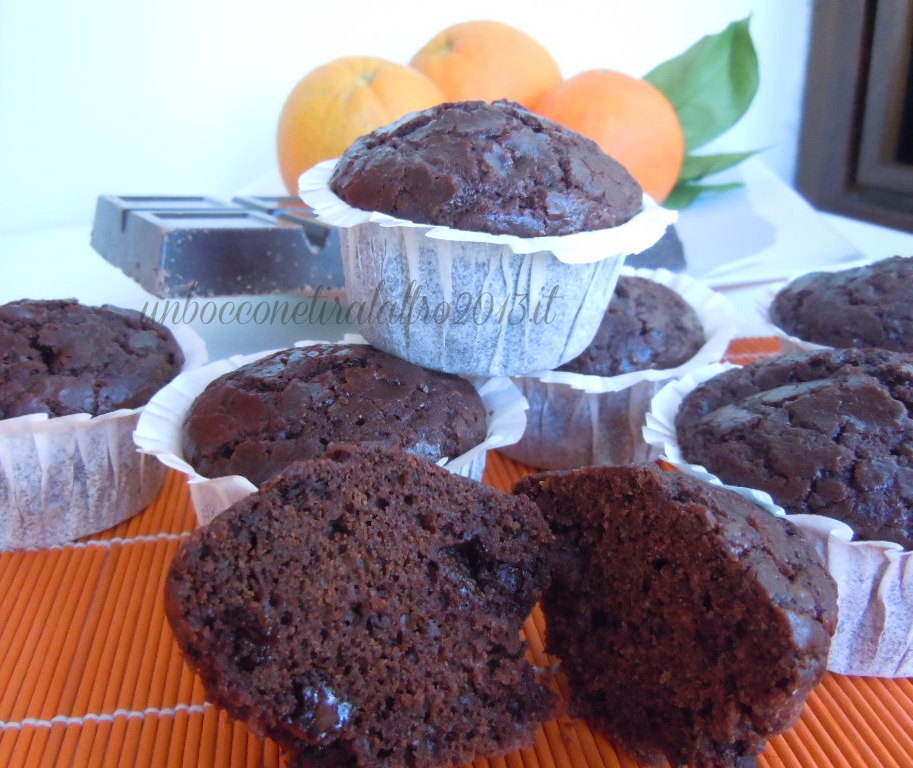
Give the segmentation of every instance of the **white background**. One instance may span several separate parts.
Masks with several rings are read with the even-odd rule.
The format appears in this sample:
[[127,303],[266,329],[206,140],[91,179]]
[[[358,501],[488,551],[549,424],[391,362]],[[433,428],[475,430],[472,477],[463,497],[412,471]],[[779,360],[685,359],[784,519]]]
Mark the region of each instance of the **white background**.
[[246,0],[151,0],[141,3],[124,0],[0,0],[0,234],[91,222],[98,194],[209,194],[228,196],[241,191],[281,192],[275,169],[275,127],[283,102],[297,80],[315,66],[342,55],[376,55],[404,63],[437,32],[453,23],[479,18],[499,19],[525,30],[551,50],[566,77],[589,68],[613,68],[638,76],[701,38],[750,13],[761,66],[761,88],[744,121],[717,143],[725,149],[766,148],[761,157],[783,180],[793,180],[810,18],[810,0],[579,0],[523,1],[462,0],[458,3],[349,0]]

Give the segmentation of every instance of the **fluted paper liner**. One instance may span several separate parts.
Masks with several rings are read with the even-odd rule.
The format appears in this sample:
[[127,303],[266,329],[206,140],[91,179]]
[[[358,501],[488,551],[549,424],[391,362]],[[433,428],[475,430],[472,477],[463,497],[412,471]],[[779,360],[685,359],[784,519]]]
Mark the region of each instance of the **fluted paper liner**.
[[913,553],[892,542],[854,541],[851,527],[840,521],[821,515],[797,514],[788,516],[766,492],[727,485],[702,466],[686,463],[682,457],[675,430],[675,417],[685,396],[699,384],[734,366],[727,364],[718,364],[704,367],[666,385],[653,399],[644,430],[644,439],[663,451],[663,458],[677,468],[712,484],[730,488],[779,516],[785,516],[802,530],[824,561],[837,584],[838,594],[838,624],[828,659],[828,670],[842,674],[891,677],[913,677]]
[[661,207],[645,196],[642,212],[618,227],[569,235],[525,238],[505,234],[495,235],[417,223],[351,207],[334,194],[328,184],[336,160],[323,162],[303,174],[299,182],[301,196],[323,222],[340,227],[348,300],[363,311],[356,320],[359,330],[373,346],[425,367],[468,375],[517,375],[554,368],[580,354],[594,336],[626,255],[643,251],[657,242],[678,214]]
[[738,312],[727,299],[696,279],[662,269],[650,270],[625,267],[621,275],[641,277],[663,285],[676,292],[696,311],[704,331],[705,343],[692,358],[675,368],[643,370],[609,377],[561,371],[552,371],[513,379],[531,405],[527,414],[527,429],[520,441],[502,450],[508,456],[523,463],[543,469],[568,469],[591,465],[611,465],[650,461],[658,456],[659,450],[643,440],[642,429],[651,398],[667,381],[704,365],[721,359],[741,322]]
[[[138,513],[154,499],[164,480],[164,468],[136,451],[132,434],[142,412],[141,408],[121,409],[94,417],[87,413],[50,417],[46,414],[31,414],[0,421],[0,550],[51,546],[104,530]],[[185,356],[183,370],[188,371],[206,362],[205,345],[198,335],[185,325],[171,329]]]
[[[245,355],[238,355],[208,365],[178,377],[151,400],[136,429],[135,441],[143,452],[156,456],[163,465],[178,470],[187,476],[191,495],[199,524],[204,525],[237,501],[256,491],[257,487],[245,477],[238,475],[207,478],[199,474],[184,458],[181,441],[182,425],[195,398],[216,378],[279,350],[272,350]],[[527,403],[515,385],[506,377],[489,379],[470,379],[482,399],[487,412],[487,435],[484,441],[460,456],[440,459],[437,463],[452,472],[478,481],[482,478],[488,450],[515,442],[524,433]],[[341,344],[366,343],[362,337],[347,334]],[[297,347],[334,342],[306,340],[294,343]]]

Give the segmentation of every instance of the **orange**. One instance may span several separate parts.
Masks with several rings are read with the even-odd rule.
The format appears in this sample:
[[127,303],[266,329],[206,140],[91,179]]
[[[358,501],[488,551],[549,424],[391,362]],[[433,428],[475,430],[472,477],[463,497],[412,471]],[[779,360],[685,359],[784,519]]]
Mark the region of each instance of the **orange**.
[[434,83],[422,74],[408,67],[375,57],[343,57],[315,69],[300,80],[288,96],[280,116],[277,134],[278,161],[283,180],[290,193],[297,194],[299,175],[318,162],[340,156],[355,139],[395,120],[410,112],[425,109],[446,100]]
[[660,203],[668,196],[677,182],[685,155],[685,138],[677,112],[662,92],[648,82],[616,71],[604,70],[590,70],[569,78],[539,100],[534,107],[536,112],[596,141],[604,151],[627,168],[648,194]]
[[452,26],[442,31],[416,53],[410,63],[412,67],[425,74],[439,86],[449,101],[478,99],[488,101],[505,98],[529,107],[542,95],[556,86],[561,80],[560,71],[554,59],[542,45],[524,33],[506,24],[493,21],[472,21]]

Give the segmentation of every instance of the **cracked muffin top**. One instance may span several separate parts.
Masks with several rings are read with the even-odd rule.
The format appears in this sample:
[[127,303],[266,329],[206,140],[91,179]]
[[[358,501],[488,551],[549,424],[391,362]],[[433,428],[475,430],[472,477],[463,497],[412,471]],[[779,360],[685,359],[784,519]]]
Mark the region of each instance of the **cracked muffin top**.
[[135,408],[146,404],[154,393],[179,373],[184,361],[183,353],[168,329],[136,311],[106,305],[99,307],[83,306],[73,300],[27,300],[23,299],[0,306],[0,418],[10,418],[30,414],[43,413],[53,417],[82,413],[96,416],[123,408]]
[[558,370],[598,376],[614,376],[641,370],[674,368],[690,360],[701,348],[706,340],[702,324],[695,310],[678,293],[664,285],[642,277],[623,275],[618,278],[615,291],[594,339],[579,356],[559,367]]
[[872,348],[839,349],[779,356],[727,371],[703,383],[684,398],[676,419],[677,435],[685,460],[705,467],[729,484],[764,490],[790,513],[822,514],[850,524],[859,539],[892,541],[913,549],[913,355]]
[[635,216],[642,208],[642,189],[628,171],[605,153],[593,141],[507,100],[490,103],[479,101],[445,103],[405,117],[356,140],[337,163],[329,183],[334,193],[353,207],[385,213],[417,223],[443,225],[463,230],[528,237],[569,234],[618,226]]
[[276,352],[213,380],[193,403],[183,426],[183,454],[197,471],[207,477],[241,474],[257,486],[296,460],[320,456],[333,441],[400,448],[429,461],[457,457],[485,440],[487,430],[485,406],[472,384],[459,376],[431,371],[362,344],[317,344]]
[[876,347],[906,352],[913,352],[913,258],[896,256],[872,264],[834,272],[818,272],[807,274],[792,281],[776,295],[770,309],[771,321],[790,334],[809,342],[836,347]]

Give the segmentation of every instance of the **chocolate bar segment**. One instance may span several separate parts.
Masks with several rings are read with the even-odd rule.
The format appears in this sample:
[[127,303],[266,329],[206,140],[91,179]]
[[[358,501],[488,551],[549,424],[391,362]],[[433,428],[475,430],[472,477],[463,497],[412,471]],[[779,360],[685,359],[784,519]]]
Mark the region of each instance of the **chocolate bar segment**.
[[277,218],[301,227],[310,246],[320,257],[311,260],[307,274],[308,284],[315,286],[322,285],[328,288],[345,285],[339,228],[327,226],[318,220],[310,209],[296,209],[288,208],[277,213]]
[[304,272],[313,255],[300,228],[265,215],[239,209],[191,212],[143,211],[129,217],[124,255],[128,272],[150,292],[158,296],[187,296],[191,291],[198,296],[213,296],[302,291],[305,285]]
[[180,210],[193,211],[221,209],[226,207],[226,203],[215,198],[200,196],[127,196],[105,195],[98,198],[94,223],[91,235],[91,246],[101,254],[115,253],[123,249],[123,242],[129,214],[135,211],[164,210]]
[[324,251],[323,258],[316,260],[309,281],[311,285],[323,285],[327,286],[344,285],[341,257],[341,249],[338,229],[327,225],[316,218],[312,209],[299,198],[291,196],[247,196],[233,198],[233,202],[246,208],[263,212],[275,216],[279,219],[297,224],[302,227],[309,242],[318,251]]
[[314,294],[320,286],[322,297],[340,294],[344,287],[338,232],[319,222],[300,199],[285,196],[236,198],[230,203],[203,196],[172,197],[107,195],[99,198],[91,242],[97,252],[158,297],[203,296],[224,296],[275,293]]

